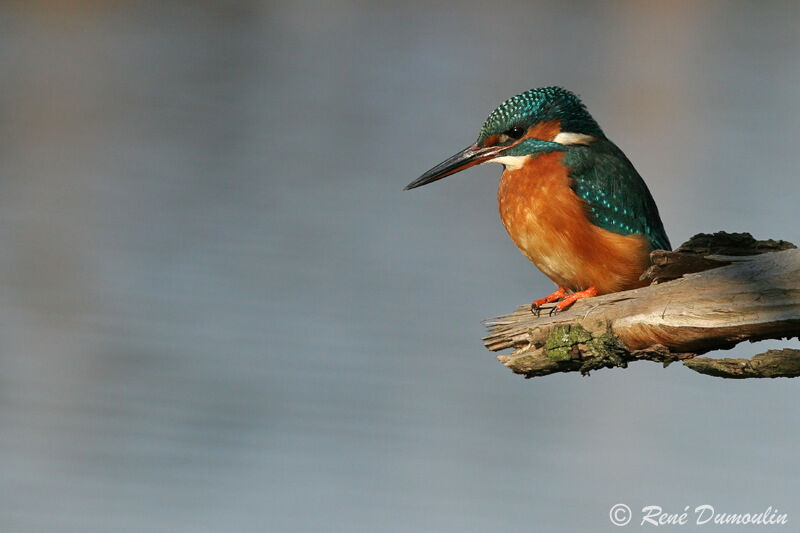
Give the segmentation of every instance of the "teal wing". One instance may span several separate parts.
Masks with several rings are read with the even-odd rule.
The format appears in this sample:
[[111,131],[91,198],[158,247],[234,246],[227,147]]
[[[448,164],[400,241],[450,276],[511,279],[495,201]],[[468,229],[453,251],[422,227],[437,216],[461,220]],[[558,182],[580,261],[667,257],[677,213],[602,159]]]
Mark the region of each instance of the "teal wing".
[[572,190],[588,204],[592,222],[605,229],[621,235],[642,234],[648,239],[653,249],[662,249],[671,250],[670,242],[666,234],[655,203],[646,185],[633,166],[621,151],[610,141],[602,138],[588,146],[571,146],[565,155],[564,163],[568,166]]

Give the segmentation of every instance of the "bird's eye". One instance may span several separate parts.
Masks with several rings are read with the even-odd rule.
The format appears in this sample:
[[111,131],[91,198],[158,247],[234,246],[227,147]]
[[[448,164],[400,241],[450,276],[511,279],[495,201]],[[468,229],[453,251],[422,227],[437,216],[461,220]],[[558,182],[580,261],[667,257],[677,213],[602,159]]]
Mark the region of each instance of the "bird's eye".
[[518,139],[522,137],[525,131],[522,127],[518,126],[514,126],[503,133],[507,136],[513,139]]

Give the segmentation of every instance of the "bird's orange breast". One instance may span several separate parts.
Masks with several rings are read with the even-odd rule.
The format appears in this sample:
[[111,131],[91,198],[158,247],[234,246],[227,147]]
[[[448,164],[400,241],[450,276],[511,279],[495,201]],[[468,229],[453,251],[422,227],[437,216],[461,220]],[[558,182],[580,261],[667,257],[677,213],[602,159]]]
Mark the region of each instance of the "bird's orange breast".
[[553,152],[528,159],[521,168],[504,170],[498,190],[500,216],[513,242],[539,269],[559,286],[574,290],[583,290],[592,286],[596,287],[599,295],[642,286],[639,277],[649,264],[650,245],[644,236],[636,234],[623,236],[596,226],[589,221],[586,203],[570,189],[570,179],[562,160],[563,152]]

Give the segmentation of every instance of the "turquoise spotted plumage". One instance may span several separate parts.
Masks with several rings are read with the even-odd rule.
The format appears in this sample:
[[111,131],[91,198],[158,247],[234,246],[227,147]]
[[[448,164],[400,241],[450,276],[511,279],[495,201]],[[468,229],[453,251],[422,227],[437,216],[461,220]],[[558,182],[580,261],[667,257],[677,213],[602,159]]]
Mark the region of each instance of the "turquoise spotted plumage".
[[582,132],[594,136],[603,136],[602,130],[586,109],[584,105],[576,95],[559,87],[543,87],[524,92],[505,101],[492,112],[484,123],[480,131],[478,143],[490,135],[499,134],[517,125],[528,128],[532,123],[534,118],[538,122],[555,119],[560,121],[562,131]]
[[653,249],[671,249],[670,243],[660,219],[656,205],[646,185],[633,166],[621,151],[610,141],[603,137],[586,146],[578,145],[571,146],[566,152],[564,162],[572,179],[572,188],[577,195],[587,202],[593,222],[600,227],[621,235],[640,234],[646,236]]

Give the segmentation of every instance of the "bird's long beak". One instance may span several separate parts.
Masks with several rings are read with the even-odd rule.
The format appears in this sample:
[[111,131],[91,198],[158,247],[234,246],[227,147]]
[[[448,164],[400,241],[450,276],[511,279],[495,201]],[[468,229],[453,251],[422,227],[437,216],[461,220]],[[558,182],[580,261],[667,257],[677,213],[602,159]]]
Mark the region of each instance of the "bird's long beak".
[[404,190],[408,190],[428,184],[441,179],[470,167],[487,161],[495,157],[509,146],[497,146],[479,147],[476,143],[449,158],[423,174],[417,179],[406,186]]

